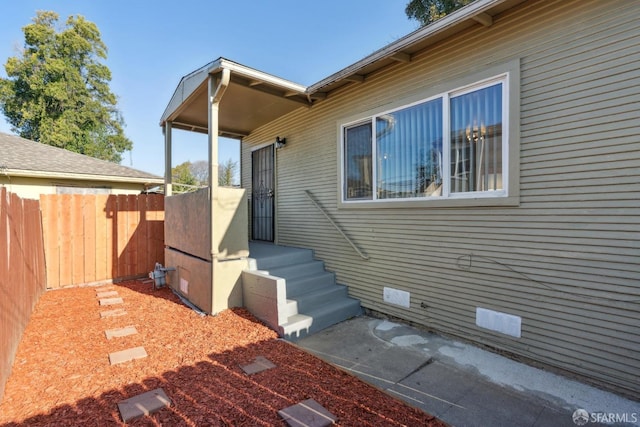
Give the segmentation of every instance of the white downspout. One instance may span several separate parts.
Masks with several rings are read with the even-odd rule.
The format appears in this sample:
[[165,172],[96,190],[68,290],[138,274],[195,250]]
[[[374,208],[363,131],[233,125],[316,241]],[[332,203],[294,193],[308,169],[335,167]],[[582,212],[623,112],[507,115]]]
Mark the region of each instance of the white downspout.
[[218,253],[215,235],[215,221],[214,214],[216,195],[218,187],[218,171],[219,167],[218,160],[219,111],[219,104],[229,84],[230,78],[230,70],[223,67],[219,81],[216,83],[216,79],[213,75],[209,75],[208,84],[209,95],[208,114],[209,174],[209,196],[210,208],[209,217],[211,264],[211,306],[214,307],[214,276]]

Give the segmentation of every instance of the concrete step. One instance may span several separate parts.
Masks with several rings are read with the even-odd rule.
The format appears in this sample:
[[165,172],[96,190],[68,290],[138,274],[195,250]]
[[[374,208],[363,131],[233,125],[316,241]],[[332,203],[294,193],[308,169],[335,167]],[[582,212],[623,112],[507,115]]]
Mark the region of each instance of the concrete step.
[[123,337],[131,335],[137,334],[137,329],[133,326],[125,326],[127,327],[106,330],[105,335],[108,340],[115,338]]
[[285,330],[283,335],[286,340],[294,341],[317,332],[335,324],[356,316],[360,315],[362,311],[359,300],[351,298],[345,298],[335,301],[330,301],[318,306],[307,312],[296,316],[305,316],[309,318],[305,323],[299,323],[291,325]]
[[278,411],[278,413],[284,420],[288,426],[295,427],[322,427],[334,425],[338,419],[338,417],[330,412],[313,399],[307,399],[295,405],[293,405]]
[[285,284],[288,298],[296,297],[303,294],[315,291],[322,288],[330,287],[335,285],[335,274],[324,270],[304,276],[290,279],[286,279]]
[[165,407],[171,406],[171,401],[167,396],[163,389],[159,388],[116,403],[122,418],[125,423],[132,419],[153,413]]
[[[270,253],[266,255],[256,258],[256,265],[257,269],[264,270],[295,264],[308,262],[313,260],[313,251],[309,249],[287,248],[289,250],[278,252]],[[249,257],[253,257],[252,252]]]
[[123,304],[123,299],[120,297],[115,297],[111,298],[107,298],[99,299],[99,305],[102,306],[108,306],[112,305]]
[[287,265],[268,269],[270,275],[280,277],[289,280],[312,275],[318,273],[324,272],[324,262],[316,260],[312,260],[306,262]]
[[279,325],[280,334],[287,339],[295,340],[313,333],[339,322],[361,314],[360,302],[348,296],[348,290],[346,286],[336,284],[335,273],[326,271],[323,261],[314,259],[313,251],[308,249],[287,247],[256,242],[250,242],[251,268],[266,271],[270,275],[285,279],[286,293],[285,316],[287,323]]
[[113,365],[124,363],[130,361],[147,357],[147,353],[143,347],[139,346],[140,347],[136,347],[120,351],[109,353],[110,364]]
[[296,302],[298,312],[305,313],[314,308],[330,301],[337,301],[348,297],[348,290],[346,286],[333,284],[332,286],[327,286],[308,292],[307,292],[291,298]]
[[286,302],[285,313],[284,315],[288,318],[294,315],[298,314],[298,304],[296,300],[291,299],[287,299]]
[[314,319],[309,316],[300,314],[296,314],[289,317],[287,323],[280,325],[280,334],[286,338],[292,340],[301,338],[308,335]]

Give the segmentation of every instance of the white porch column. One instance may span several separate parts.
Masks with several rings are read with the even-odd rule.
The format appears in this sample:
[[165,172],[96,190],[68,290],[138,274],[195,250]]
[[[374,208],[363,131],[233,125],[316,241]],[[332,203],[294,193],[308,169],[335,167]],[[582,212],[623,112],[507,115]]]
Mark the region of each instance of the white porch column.
[[172,165],[172,121],[166,121],[164,126],[163,131],[165,142],[165,183],[164,181],[165,188],[165,192],[164,190],[165,197],[172,195],[172,171],[171,173]]
[[208,107],[208,116],[209,120],[208,127],[209,189],[210,213],[210,226],[212,267],[215,263],[215,260],[218,254],[217,252],[214,223],[215,201],[218,185],[218,172],[219,166],[218,161],[219,109],[219,104],[229,83],[230,77],[230,70],[223,68],[219,79],[210,74],[208,81],[209,100]]

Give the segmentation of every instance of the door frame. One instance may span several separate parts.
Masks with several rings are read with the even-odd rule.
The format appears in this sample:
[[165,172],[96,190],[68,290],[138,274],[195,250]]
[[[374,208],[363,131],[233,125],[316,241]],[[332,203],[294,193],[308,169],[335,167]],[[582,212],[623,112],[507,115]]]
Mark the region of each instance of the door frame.
[[[251,172],[250,176],[251,188],[251,206],[250,219],[251,223],[250,234],[250,240],[255,240],[253,235],[254,227],[254,205],[255,200],[254,195],[254,171],[253,167],[254,160],[253,158],[254,152],[261,150],[270,146],[272,146],[273,158],[273,196],[272,201],[273,205],[271,226],[272,230],[273,243],[277,245],[277,198],[278,194],[277,183],[277,150],[274,142],[268,142],[251,147]],[[257,240],[262,241],[268,242],[267,240]]]

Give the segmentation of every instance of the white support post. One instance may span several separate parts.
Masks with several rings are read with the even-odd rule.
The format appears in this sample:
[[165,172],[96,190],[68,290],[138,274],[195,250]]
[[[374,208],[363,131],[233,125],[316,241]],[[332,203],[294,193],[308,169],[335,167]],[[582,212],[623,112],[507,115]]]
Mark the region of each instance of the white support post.
[[218,182],[218,172],[219,166],[218,161],[219,109],[219,105],[230,80],[230,70],[223,68],[221,74],[218,79],[210,74],[208,81],[208,91],[209,95],[208,112],[208,122],[209,174],[209,185],[210,219],[211,253],[213,265],[218,254],[218,249],[216,245],[214,221],[214,202],[217,194]]
[[208,81],[208,92],[209,96],[208,109],[208,121],[209,177],[209,200],[210,204],[209,219],[211,266],[211,303],[212,311],[216,304],[216,292],[215,285],[218,260],[218,251],[215,226],[215,221],[216,203],[218,188],[218,146],[219,124],[219,104],[230,81],[230,69],[223,68],[218,81],[214,76],[210,75]]
[[164,191],[165,197],[172,195],[172,133],[172,121],[166,121],[164,126],[163,131],[165,142],[165,184],[164,182],[165,189]]

